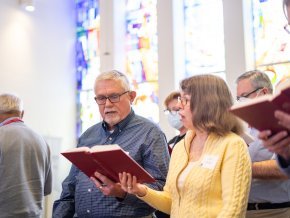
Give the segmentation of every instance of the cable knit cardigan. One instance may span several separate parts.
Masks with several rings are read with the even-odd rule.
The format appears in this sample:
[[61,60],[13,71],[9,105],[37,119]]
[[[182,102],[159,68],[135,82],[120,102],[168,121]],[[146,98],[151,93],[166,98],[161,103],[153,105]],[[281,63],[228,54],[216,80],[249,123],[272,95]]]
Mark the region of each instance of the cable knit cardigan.
[[166,184],[163,191],[156,191],[148,188],[147,193],[142,199],[157,209],[170,214],[172,218],[226,218],[245,217],[251,178],[251,163],[247,147],[243,139],[234,133],[230,133],[223,137],[211,133],[207,138],[203,152],[197,164],[192,168],[185,181],[182,190],[178,190],[177,185],[178,176],[187,165],[189,160],[189,150],[191,142],[195,135],[194,131],[188,131],[184,140],[180,141],[175,147],[172,154]]

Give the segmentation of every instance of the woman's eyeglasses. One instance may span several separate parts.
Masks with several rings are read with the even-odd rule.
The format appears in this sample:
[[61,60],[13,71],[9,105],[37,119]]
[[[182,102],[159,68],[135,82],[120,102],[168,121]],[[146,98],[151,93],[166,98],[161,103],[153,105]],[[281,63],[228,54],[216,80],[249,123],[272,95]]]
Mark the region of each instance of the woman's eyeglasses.
[[184,107],[186,104],[187,106],[187,102],[189,101],[187,98],[183,97],[178,97],[178,102]]
[[178,114],[179,110],[180,109],[176,110],[173,110],[165,109],[164,112],[166,115],[170,115],[168,114],[174,115]]

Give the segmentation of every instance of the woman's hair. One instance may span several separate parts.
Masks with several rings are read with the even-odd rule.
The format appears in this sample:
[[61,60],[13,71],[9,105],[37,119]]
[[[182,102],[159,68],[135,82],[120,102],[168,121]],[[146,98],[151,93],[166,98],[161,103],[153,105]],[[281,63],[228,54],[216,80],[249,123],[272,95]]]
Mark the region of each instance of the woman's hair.
[[172,92],[166,97],[166,98],[164,102],[164,106],[168,109],[169,102],[170,102],[174,99],[178,99],[179,96],[180,98],[180,92],[176,91]]
[[181,81],[180,86],[181,89],[185,94],[190,96],[190,108],[193,114],[193,118],[192,122],[194,127],[200,130],[206,131],[210,133],[215,133],[222,136],[226,134],[231,131],[236,133],[241,134],[243,128],[241,122],[234,115],[229,112],[229,108],[233,105],[233,99],[230,91],[226,83],[222,78],[212,75],[197,75],[185,79]]
[[129,91],[130,91],[130,84],[128,79],[125,74],[122,73],[116,70],[112,70],[110,71],[104,72],[98,75],[95,81],[95,86],[98,81],[109,80],[120,81],[124,90]]
[[0,113],[4,113],[6,114],[18,112],[22,112],[23,110],[23,103],[21,99],[17,96],[13,94],[7,94],[9,93],[0,95]]

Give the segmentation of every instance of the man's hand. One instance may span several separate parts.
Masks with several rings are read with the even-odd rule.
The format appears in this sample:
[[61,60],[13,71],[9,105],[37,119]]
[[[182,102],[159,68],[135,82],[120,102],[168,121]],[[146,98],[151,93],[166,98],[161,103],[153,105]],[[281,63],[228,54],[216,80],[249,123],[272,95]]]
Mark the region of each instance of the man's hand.
[[98,189],[105,195],[108,196],[112,196],[120,198],[124,198],[126,195],[126,193],[122,188],[120,183],[116,183],[111,180],[105,176],[99,173],[100,172],[95,172],[94,177],[91,177],[91,179],[95,184]]
[[261,131],[258,136],[262,141],[264,146],[265,147],[270,151],[278,154],[283,157],[286,161],[290,160],[290,137],[287,132],[288,131],[282,131],[276,134],[271,136],[271,131],[269,130],[264,130],[266,131]]

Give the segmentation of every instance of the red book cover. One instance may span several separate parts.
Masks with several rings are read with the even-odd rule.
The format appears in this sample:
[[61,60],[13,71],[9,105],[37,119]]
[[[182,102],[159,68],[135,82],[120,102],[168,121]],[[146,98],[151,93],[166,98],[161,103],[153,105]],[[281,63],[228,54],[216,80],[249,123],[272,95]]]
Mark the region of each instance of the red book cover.
[[80,147],[71,149],[65,152],[60,153],[64,156],[89,177],[92,177],[95,171],[97,171],[110,179],[115,182],[119,181],[118,173],[126,172],[136,176],[139,183],[148,183],[155,182],[155,179],[133,159],[118,145],[96,145],[91,148],[85,147]]
[[278,124],[278,120],[275,118],[274,113],[275,110],[281,110],[290,113],[290,89],[289,87],[273,95],[268,95],[259,97],[254,99],[250,99],[249,101],[241,103],[234,105],[230,108],[230,112],[231,112],[248,123],[251,126],[261,131],[269,129],[273,132],[271,133],[276,133],[280,131],[285,130],[289,131],[284,127]]

